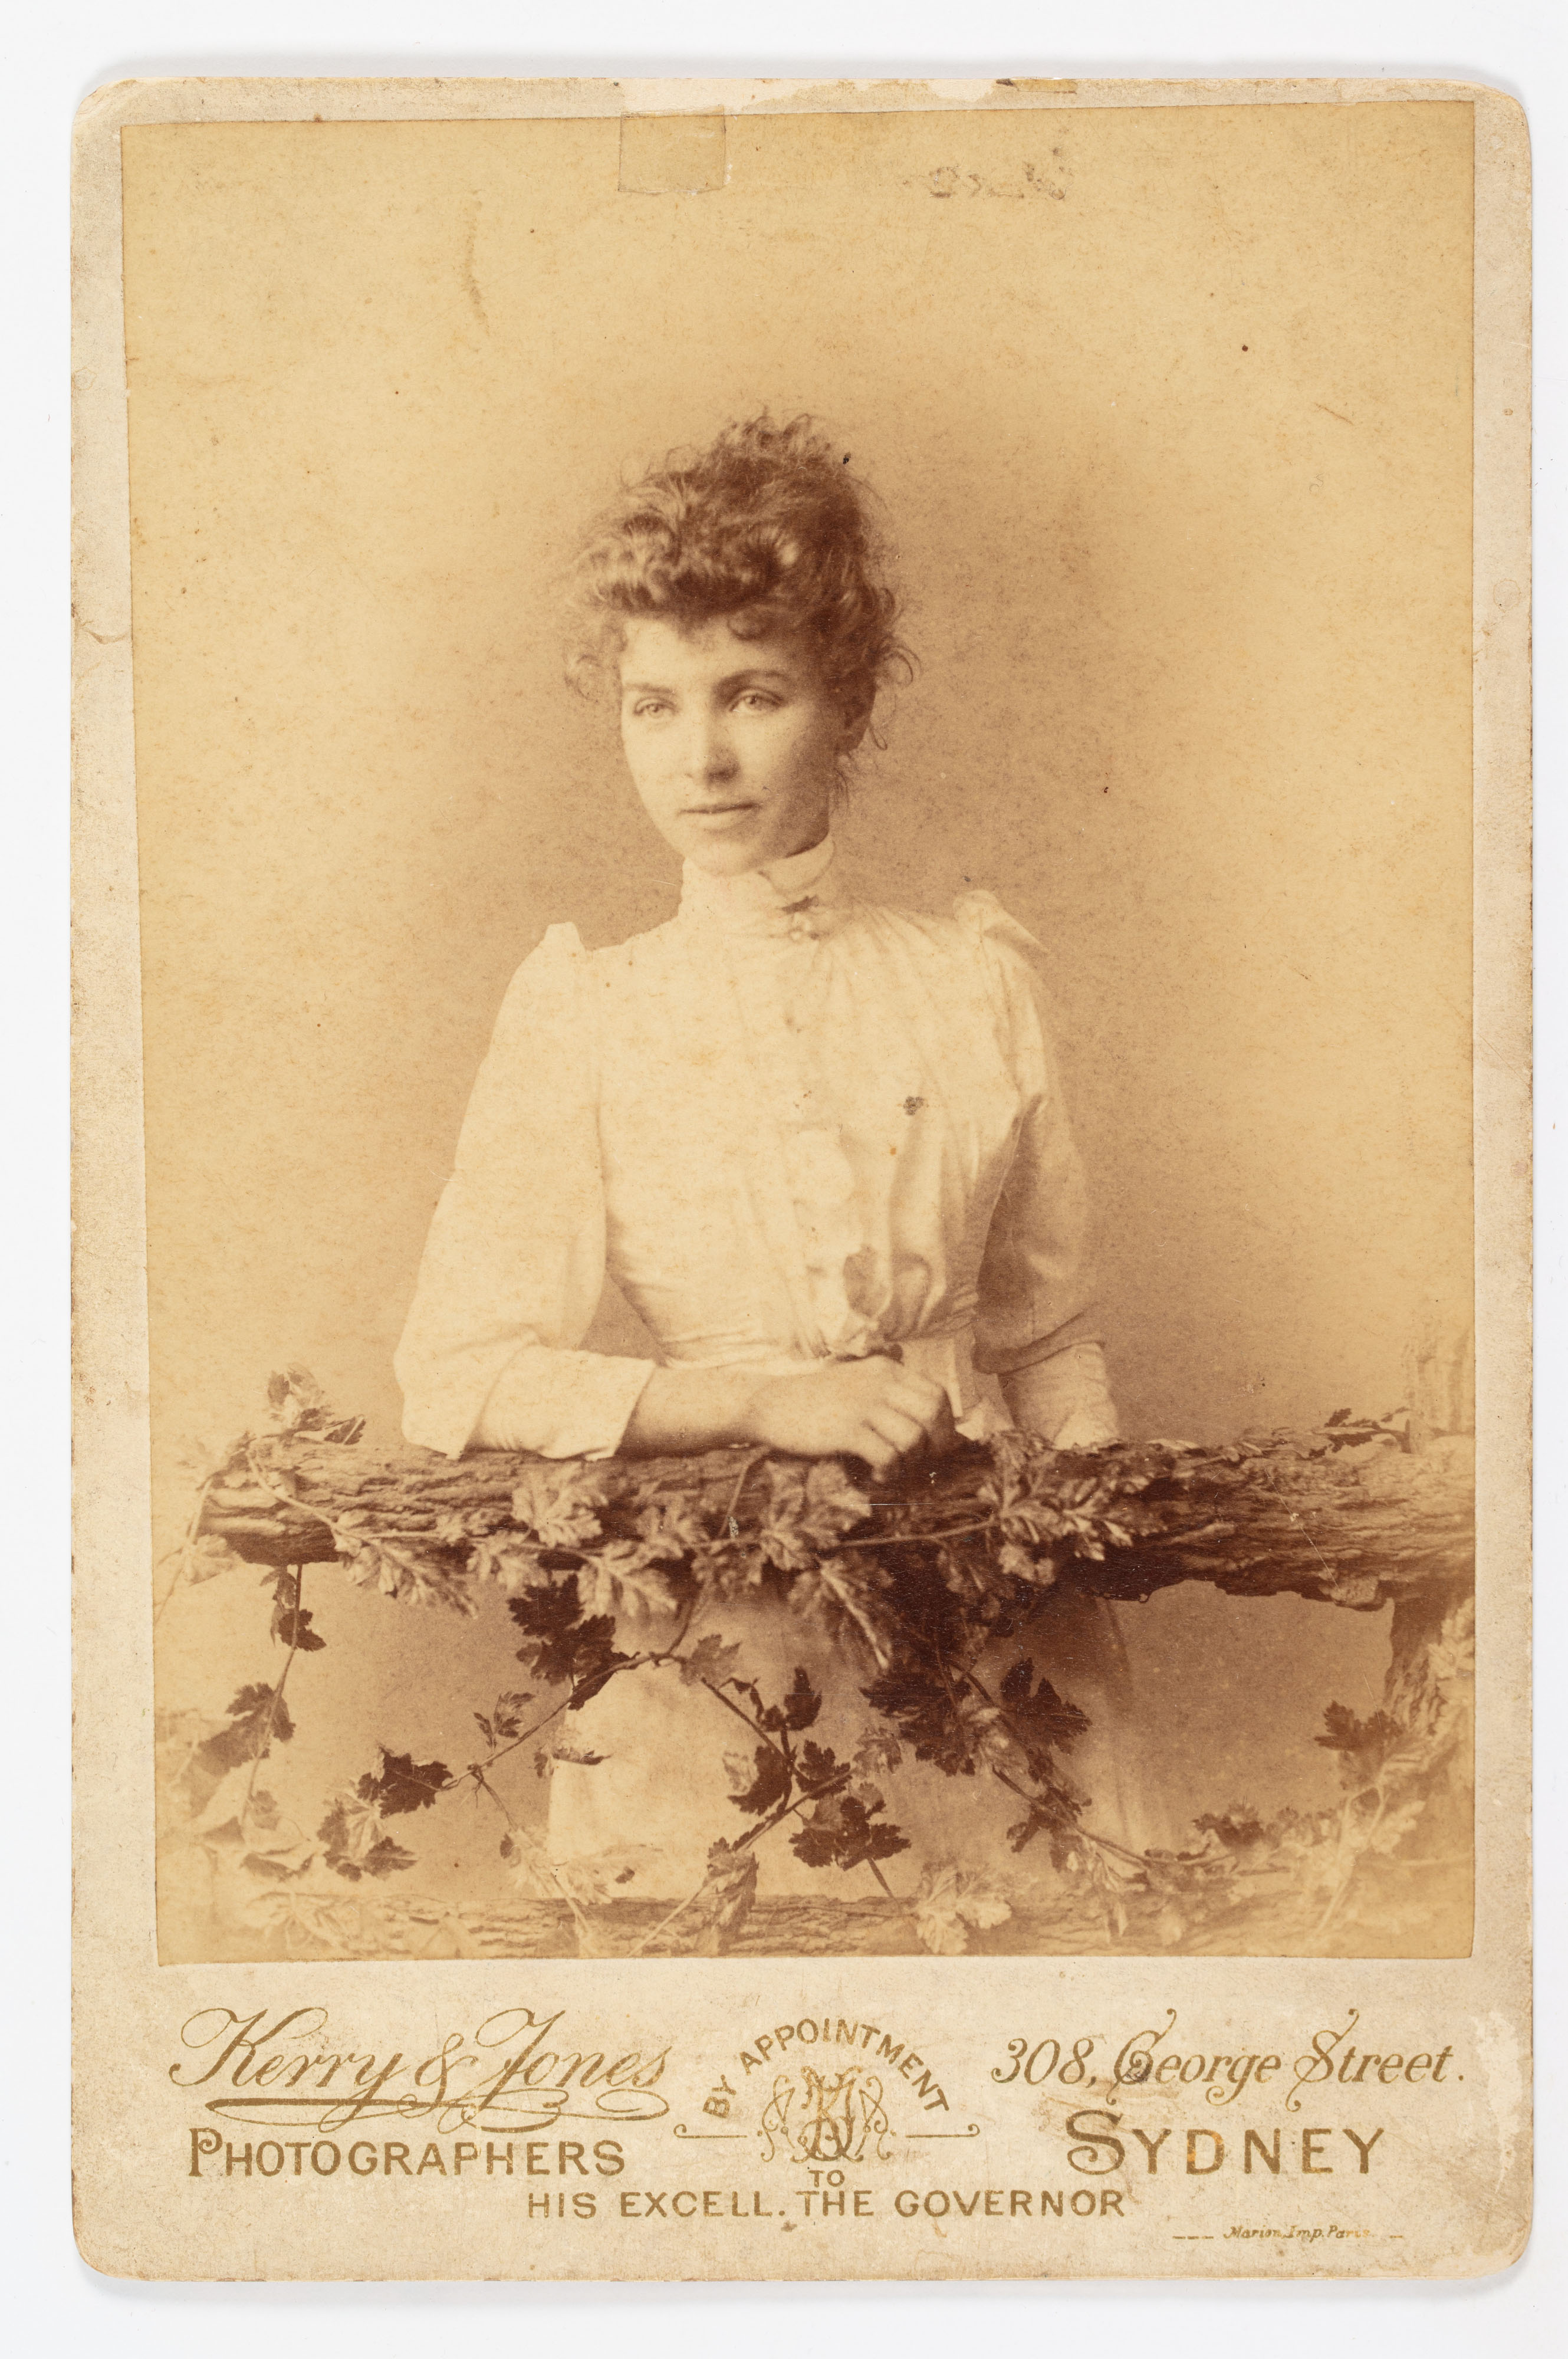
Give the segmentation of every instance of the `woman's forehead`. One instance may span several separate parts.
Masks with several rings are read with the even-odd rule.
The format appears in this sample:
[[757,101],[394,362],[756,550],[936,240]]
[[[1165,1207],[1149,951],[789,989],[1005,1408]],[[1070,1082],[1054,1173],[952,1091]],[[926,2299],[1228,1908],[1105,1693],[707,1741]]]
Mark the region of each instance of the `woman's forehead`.
[[660,615],[626,619],[619,661],[623,683],[724,679],[738,672],[776,672],[796,677],[814,672],[812,654],[800,634],[775,625],[746,627],[745,618],[720,615],[688,622]]

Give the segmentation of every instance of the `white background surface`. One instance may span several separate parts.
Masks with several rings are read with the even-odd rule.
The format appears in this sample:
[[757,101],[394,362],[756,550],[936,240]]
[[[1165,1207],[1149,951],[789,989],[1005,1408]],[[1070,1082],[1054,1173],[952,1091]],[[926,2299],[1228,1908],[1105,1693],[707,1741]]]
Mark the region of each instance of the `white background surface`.
[[[1027,0],[801,0],[768,9],[695,0],[580,0],[572,9],[497,0],[36,0],[0,38],[5,96],[2,1103],[10,1255],[3,1351],[7,1678],[1,1722],[8,1997],[0,2015],[0,2235],[12,2347],[27,2353],[373,2353],[400,2359],[434,2343],[560,2341],[594,2355],[632,2340],[648,2351],[772,2356],[802,2343],[883,2349],[916,2359],[980,2335],[1036,2346],[1062,2337],[1081,2347],[1184,2358],[1266,2350],[1534,2355],[1560,2346],[1568,2319],[1568,2167],[1562,2158],[1568,1481],[1560,1440],[1568,1418],[1568,821],[1563,813],[1568,353],[1563,351],[1564,199],[1568,199],[1568,77],[1561,0],[1316,0],[1315,5],[1103,0],[1076,10]],[[134,74],[278,73],[1418,73],[1485,81],[1523,100],[1533,125],[1536,258],[1540,1473],[1538,2184],[1535,2237],[1523,2261],[1504,2277],[1453,2287],[1089,2285],[985,2288],[136,2287],[94,2277],[70,2240],[67,2133],[68,1881],[66,816],[68,759],[68,179],[71,122],[93,87]]]

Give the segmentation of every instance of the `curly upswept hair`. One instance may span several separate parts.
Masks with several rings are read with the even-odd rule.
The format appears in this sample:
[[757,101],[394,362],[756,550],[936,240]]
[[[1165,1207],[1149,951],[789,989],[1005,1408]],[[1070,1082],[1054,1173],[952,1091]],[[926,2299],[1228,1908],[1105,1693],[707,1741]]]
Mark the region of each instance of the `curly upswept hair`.
[[870,493],[847,472],[848,461],[806,415],[777,427],[767,413],[728,425],[700,453],[675,453],[626,489],[595,525],[571,571],[573,634],[567,675],[584,694],[593,695],[612,668],[629,621],[656,616],[691,625],[723,615],[741,638],[758,637],[781,629],[800,633],[814,645],[829,688],[855,712],[867,713],[881,686],[913,675],[914,660],[894,630],[900,603],[888,578],[886,549],[872,522]]

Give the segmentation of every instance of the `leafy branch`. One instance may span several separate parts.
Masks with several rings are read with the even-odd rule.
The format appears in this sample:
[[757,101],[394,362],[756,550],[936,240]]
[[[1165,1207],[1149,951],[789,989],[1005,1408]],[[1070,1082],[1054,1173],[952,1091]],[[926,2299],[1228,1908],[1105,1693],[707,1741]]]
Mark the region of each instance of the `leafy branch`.
[[[169,1742],[170,1776],[197,1819],[232,1768],[248,1773],[234,1817],[198,1837],[217,1852],[231,1824],[246,1869],[313,1939],[342,1942],[332,1891],[373,1885],[416,1864],[386,1825],[470,1789],[503,1812],[502,1854],[525,1888],[567,1905],[583,1949],[594,1946],[602,1879],[550,1856],[494,1782],[496,1767],[543,1736],[536,1768],[594,1768],[600,1757],[559,1726],[626,1673],[661,1670],[704,1690],[747,1734],[746,1751],[732,1759],[731,1802],[751,1824],[713,1839],[702,1883],[637,1944],[699,1951],[737,1940],[756,1893],[757,1844],[790,1821],[789,1847],[809,1866],[866,1870],[892,1901],[881,1864],[909,1849],[877,1782],[909,1752],[948,1775],[993,1777],[1023,1805],[1007,1838],[1019,1854],[1040,1843],[1060,1886],[1080,1887],[1113,1938],[1193,1941],[1269,1879],[1319,1891],[1320,1931],[1344,1913],[1360,1870],[1401,1845],[1463,1739],[1464,1645],[1450,1633],[1410,1648],[1383,1712],[1362,1723],[1331,1706],[1322,1742],[1341,1758],[1347,1792],[1337,1812],[1268,1822],[1232,1812],[1200,1821],[1186,1851],[1137,1854],[1083,1824],[1089,1803],[1065,1765],[1088,1723],[1024,1651],[1042,1591],[1062,1580],[1109,1597],[1145,1597],[1165,1582],[1201,1577],[1244,1595],[1291,1591],[1356,1609],[1460,1596],[1469,1565],[1471,1516],[1464,1467],[1411,1451],[1409,1421],[1335,1415],[1313,1433],[1255,1435],[1212,1450],[1160,1440],[1075,1456],[1018,1433],[960,1451],[909,1485],[871,1484],[843,1464],[724,1451],[694,1459],[584,1465],[485,1452],[454,1465],[420,1454],[387,1462],[359,1449],[360,1420],[335,1417],[306,1371],[292,1368],[269,1386],[270,1419],[208,1464],[180,1550],[179,1580],[203,1580],[239,1557],[270,1565],[273,1639],[287,1649],[278,1682],[240,1690],[223,1723]],[[332,1801],[311,1843],[281,1827],[258,1767],[294,1731],[284,1693],[298,1656],[323,1644],[302,1598],[303,1565],[328,1558],[393,1601],[473,1614],[490,1587],[505,1599],[534,1689],[508,1690],[474,1718],[485,1750],[460,1769],[392,1750]],[[782,1697],[769,1699],[710,1622],[728,1601],[759,1596],[820,1625],[859,1666],[870,1717],[846,1758],[810,1736],[822,1701],[803,1668]],[[1012,1903],[995,1876],[927,1861],[909,1907],[928,1943],[948,1949],[1006,1917]]]

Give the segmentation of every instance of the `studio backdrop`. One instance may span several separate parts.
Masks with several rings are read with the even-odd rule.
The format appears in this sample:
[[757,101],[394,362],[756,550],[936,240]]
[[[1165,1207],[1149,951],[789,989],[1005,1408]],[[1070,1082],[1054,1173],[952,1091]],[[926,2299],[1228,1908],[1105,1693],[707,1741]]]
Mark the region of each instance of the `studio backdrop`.
[[[1095,1206],[1105,1338],[1128,1433],[1200,1440],[1399,1409],[1437,1364],[1459,1424],[1470,1308],[1472,105],[1431,102],[730,115],[675,125],[581,119],[137,124],[122,133],[154,1474],[163,1547],[191,1512],[186,1449],[258,1421],[269,1373],[296,1363],[388,1445],[401,1416],[390,1364],[467,1096],[511,973],[555,921],[604,945],[668,917],[680,880],[626,781],[612,713],[576,698],[562,678],[561,576],[584,525],[626,475],[743,416],[817,419],[878,496],[920,669],[881,709],[836,827],[846,862],[872,897],[926,910],[984,886],[1042,943],[1065,1085]],[[1371,1711],[1388,1659],[1388,1614],[1332,1614],[1296,1597],[1239,1602],[1194,1582],[1123,1614],[1179,1813],[1319,1805],[1335,1792],[1334,1758],[1312,1745],[1327,1702]],[[319,1693],[277,1778],[309,1784],[376,1743],[462,1760],[473,1690],[509,1658],[504,1622],[431,1625],[347,1584],[318,1580]],[[183,1594],[160,1624],[159,1700],[220,1713],[236,1683],[274,1675],[252,1599],[218,1581]],[[499,1877],[492,1835],[451,1817],[428,1871],[454,1895]],[[641,1331],[612,1296],[593,1340],[636,1353]],[[204,1938],[171,1900],[165,1951]]]

